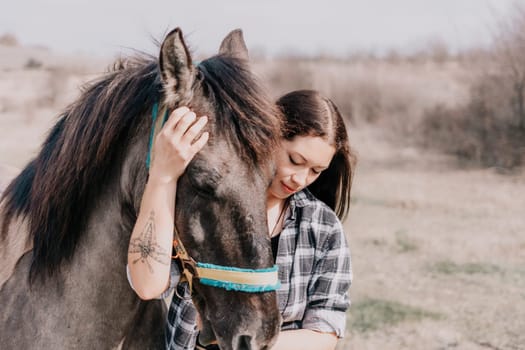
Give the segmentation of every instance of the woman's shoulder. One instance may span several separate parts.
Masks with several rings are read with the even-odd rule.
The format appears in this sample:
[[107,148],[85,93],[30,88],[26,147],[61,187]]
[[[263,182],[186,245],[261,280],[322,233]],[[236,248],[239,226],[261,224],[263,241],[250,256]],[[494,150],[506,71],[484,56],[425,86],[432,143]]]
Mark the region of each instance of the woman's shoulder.
[[295,205],[295,209],[297,216],[297,226],[302,233],[304,238],[308,237],[308,241],[315,242],[315,246],[324,247],[323,249],[332,249],[335,247],[346,246],[346,239],[342,224],[334,211],[330,207],[320,200],[315,197],[307,188],[293,195],[291,206]]
[[306,188],[294,195],[293,200],[290,204],[293,207],[299,221],[298,226],[306,229],[311,237],[321,241],[328,239],[334,239],[339,240],[344,235],[343,226],[336,214],[330,207],[316,197]]
[[292,207],[299,209],[303,211],[302,219],[305,220],[319,220],[324,222],[333,224],[340,223],[340,221],[335,212],[326,204],[313,195],[307,188],[295,193],[291,200]]

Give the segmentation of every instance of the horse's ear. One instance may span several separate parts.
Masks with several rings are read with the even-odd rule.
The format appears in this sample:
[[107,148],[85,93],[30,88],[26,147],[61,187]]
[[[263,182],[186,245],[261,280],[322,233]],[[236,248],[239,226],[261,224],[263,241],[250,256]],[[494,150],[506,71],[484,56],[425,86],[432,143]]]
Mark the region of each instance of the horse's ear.
[[188,49],[184,42],[182,32],[180,28],[176,28],[167,35],[161,46],[159,61],[160,70],[163,88],[165,93],[165,101],[169,108],[173,108],[180,105],[189,103],[192,97],[192,85],[195,78],[195,73],[190,54]]
[[241,59],[247,60],[249,59],[248,52],[243,36],[242,29],[235,29],[228,34],[223,40],[219,50],[219,54],[223,54]]

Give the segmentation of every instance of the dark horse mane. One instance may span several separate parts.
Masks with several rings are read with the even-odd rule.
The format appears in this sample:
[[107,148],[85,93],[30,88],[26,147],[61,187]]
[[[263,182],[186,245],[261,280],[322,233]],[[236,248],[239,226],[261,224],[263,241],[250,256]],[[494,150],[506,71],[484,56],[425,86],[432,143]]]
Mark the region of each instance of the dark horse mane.
[[[158,61],[150,56],[142,55],[120,61],[104,76],[86,87],[78,100],[68,107],[51,130],[39,153],[8,186],[1,199],[4,205],[4,220],[1,228],[0,241],[5,240],[10,222],[17,216],[23,215],[28,221],[29,237],[33,238],[33,253],[30,277],[51,275],[56,272],[64,261],[71,260],[80,237],[85,230],[88,214],[104,185],[122,157],[128,143],[143,123],[138,116],[149,116],[153,103],[160,100],[163,94]],[[218,113],[216,114],[217,132],[224,134],[245,160],[255,164],[268,158],[277,140],[280,124],[279,112],[248,70],[245,61],[228,56],[216,55],[200,63],[196,68],[197,81],[201,82],[207,98],[211,100]]]

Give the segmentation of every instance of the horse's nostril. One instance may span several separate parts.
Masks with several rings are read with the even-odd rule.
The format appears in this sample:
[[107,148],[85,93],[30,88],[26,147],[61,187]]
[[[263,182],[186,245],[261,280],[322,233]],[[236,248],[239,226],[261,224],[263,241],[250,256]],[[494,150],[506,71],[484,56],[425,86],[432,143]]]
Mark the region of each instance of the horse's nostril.
[[239,336],[237,347],[237,350],[250,350],[252,349],[251,345],[251,341],[252,337],[248,335],[243,335]]

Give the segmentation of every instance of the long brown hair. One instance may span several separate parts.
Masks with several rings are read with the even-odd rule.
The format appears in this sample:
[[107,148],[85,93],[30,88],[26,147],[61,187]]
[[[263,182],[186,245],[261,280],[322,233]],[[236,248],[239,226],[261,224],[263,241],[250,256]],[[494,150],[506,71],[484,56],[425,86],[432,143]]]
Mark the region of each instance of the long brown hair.
[[290,140],[297,136],[318,136],[323,138],[335,147],[335,153],[328,168],[322,172],[316,180],[307,187],[315,196],[334,210],[340,219],[344,219],[349,211],[351,187],[356,159],[355,154],[350,146],[344,121],[337,107],[330,99],[323,96],[318,91],[308,90],[297,90],[289,93],[281,97],[277,102],[285,116],[283,138]]

